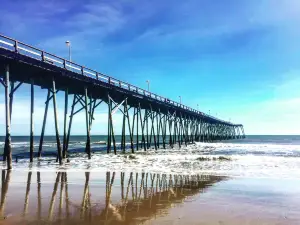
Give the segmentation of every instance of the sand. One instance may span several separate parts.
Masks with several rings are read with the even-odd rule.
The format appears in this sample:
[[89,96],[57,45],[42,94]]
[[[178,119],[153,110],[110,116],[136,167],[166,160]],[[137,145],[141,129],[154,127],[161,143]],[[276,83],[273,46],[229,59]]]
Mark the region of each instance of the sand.
[[70,224],[74,225],[85,224],[214,224],[232,225],[239,224],[282,224],[287,225],[300,224],[300,216],[298,212],[300,207],[300,179],[264,178],[237,178],[222,176],[201,175],[185,176],[167,174],[107,172],[95,172],[77,171],[67,172],[45,171],[39,172],[14,170],[9,173],[3,170],[2,175],[1,201],[0,208],[0,224]]

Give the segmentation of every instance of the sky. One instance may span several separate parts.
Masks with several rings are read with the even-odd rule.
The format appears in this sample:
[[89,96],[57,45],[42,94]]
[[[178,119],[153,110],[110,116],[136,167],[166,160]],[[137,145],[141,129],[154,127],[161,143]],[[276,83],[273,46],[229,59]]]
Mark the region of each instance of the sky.
[[[72,48],[72,61],[104,73],[146,89],[147,85],[146,80],[150,80],[150,91],[177,101],[181,95],[183,104],[196,108],[198,103],[201,111],[235,123],[243,123],[246,134],[300,134],[300,28],[300,2],[296,0],[187,0],[183,1],[167,0],[93,0],[80,1],[76,0],[25,0],[1,0],[0,16],[0,33],[68,59],[68,50],[64,41],[70,40]],[[29,85],[23,85],[15,94],[12,123],[12,134],[16,135],[29,134],[30,90]],[[40,134],[46,92],[36,87],[35,98],[35,133]],[[92,134],[106,134],[107,109],[103,106],[96,111],[95,122],[92,129]],[[75,117],[72,134],[84,134],[84,115]],[[4,134],[5,129],[4,118],[4,94],[0,101],[0,134]],[[60,128],[62,128],[63,109],[62,92],[58,96]],[[46,134],[54,134],[53,116],[49,116],[49,124],[46,129]],[[116,123],[120,122],[121,115],[116,115]]]

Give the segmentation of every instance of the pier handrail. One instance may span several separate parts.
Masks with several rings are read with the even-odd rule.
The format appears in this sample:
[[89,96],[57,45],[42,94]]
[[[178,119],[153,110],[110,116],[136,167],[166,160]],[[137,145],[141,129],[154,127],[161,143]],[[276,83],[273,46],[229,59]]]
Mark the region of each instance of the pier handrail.
[[138,93],[152,99],[173,105],[197,114],[203,116],[207,117],[211,119],[232,125],[234,125],[233,123],[223,120],[217,118],[177,102],[156,94],[143,89],[107,75],[88,68],[68,60],[47,52],[24,43],[0,34],[0,48],[4,48],[9,50],[14,51],[19,54],[25,55],[41,61],[55,65],[55,66],[69,70],[72,72],[93,78],[100,81],[116,86],[123,89]]

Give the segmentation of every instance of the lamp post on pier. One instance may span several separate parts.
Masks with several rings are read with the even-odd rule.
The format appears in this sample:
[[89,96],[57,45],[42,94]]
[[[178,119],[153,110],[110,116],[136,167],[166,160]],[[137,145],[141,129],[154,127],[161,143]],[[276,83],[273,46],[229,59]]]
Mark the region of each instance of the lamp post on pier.
[[148,91],[149,93],[150,89],[150,81],[148,80],[146,80]]
[[68,48],[69,54],[69,60],[71,63],[71,45],[70,41],[67,41],[65,42]]

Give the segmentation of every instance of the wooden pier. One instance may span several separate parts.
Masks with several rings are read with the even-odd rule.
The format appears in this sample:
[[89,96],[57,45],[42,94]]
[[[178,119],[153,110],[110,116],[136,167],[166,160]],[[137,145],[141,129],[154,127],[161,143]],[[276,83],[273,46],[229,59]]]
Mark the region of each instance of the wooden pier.
[[[14,93],[23,83],[30,84],[31,101],[30,128],[30,159],[32,163],[34,156],[33,138],[34,134],[33,126],[34,118],[34,85],[48,90],[45,100],[45,109],[42,130],[40,134],[40,143],[37,156],[42,157],[43,143],[49,103],[53,102],[58,161],[61,165],[68,156],[68,149],[73,118],[80,111],[85,111],[86,127],[86,153],[91,159],[91,140],[90,135],[94,119],[94,111],[101,104],[106,104],[108,109],[107,152],[117,154],[117,150],[113,116],[117,110],[123,114],[121,151],[126,152],[126,135],[130,136],[130,150],[133,154],[137,150],[148,150],[153,144],[155,149],[186,145],[197,141],[206,142],[239,138],[245,138],[243,124],[236,124],[216,118],[179,103],[129,84],[62,58],[0,34],[0,81],[5,90],[6,137],[3,158],[7,163],[7,168],[12,169],[12,156],[10,126],[13,104]],[[56,97],[58,91],[65,93],[63,138],[61,143],[59,132]],[[73,96],[69,118],[68,120],[68,95]]]

